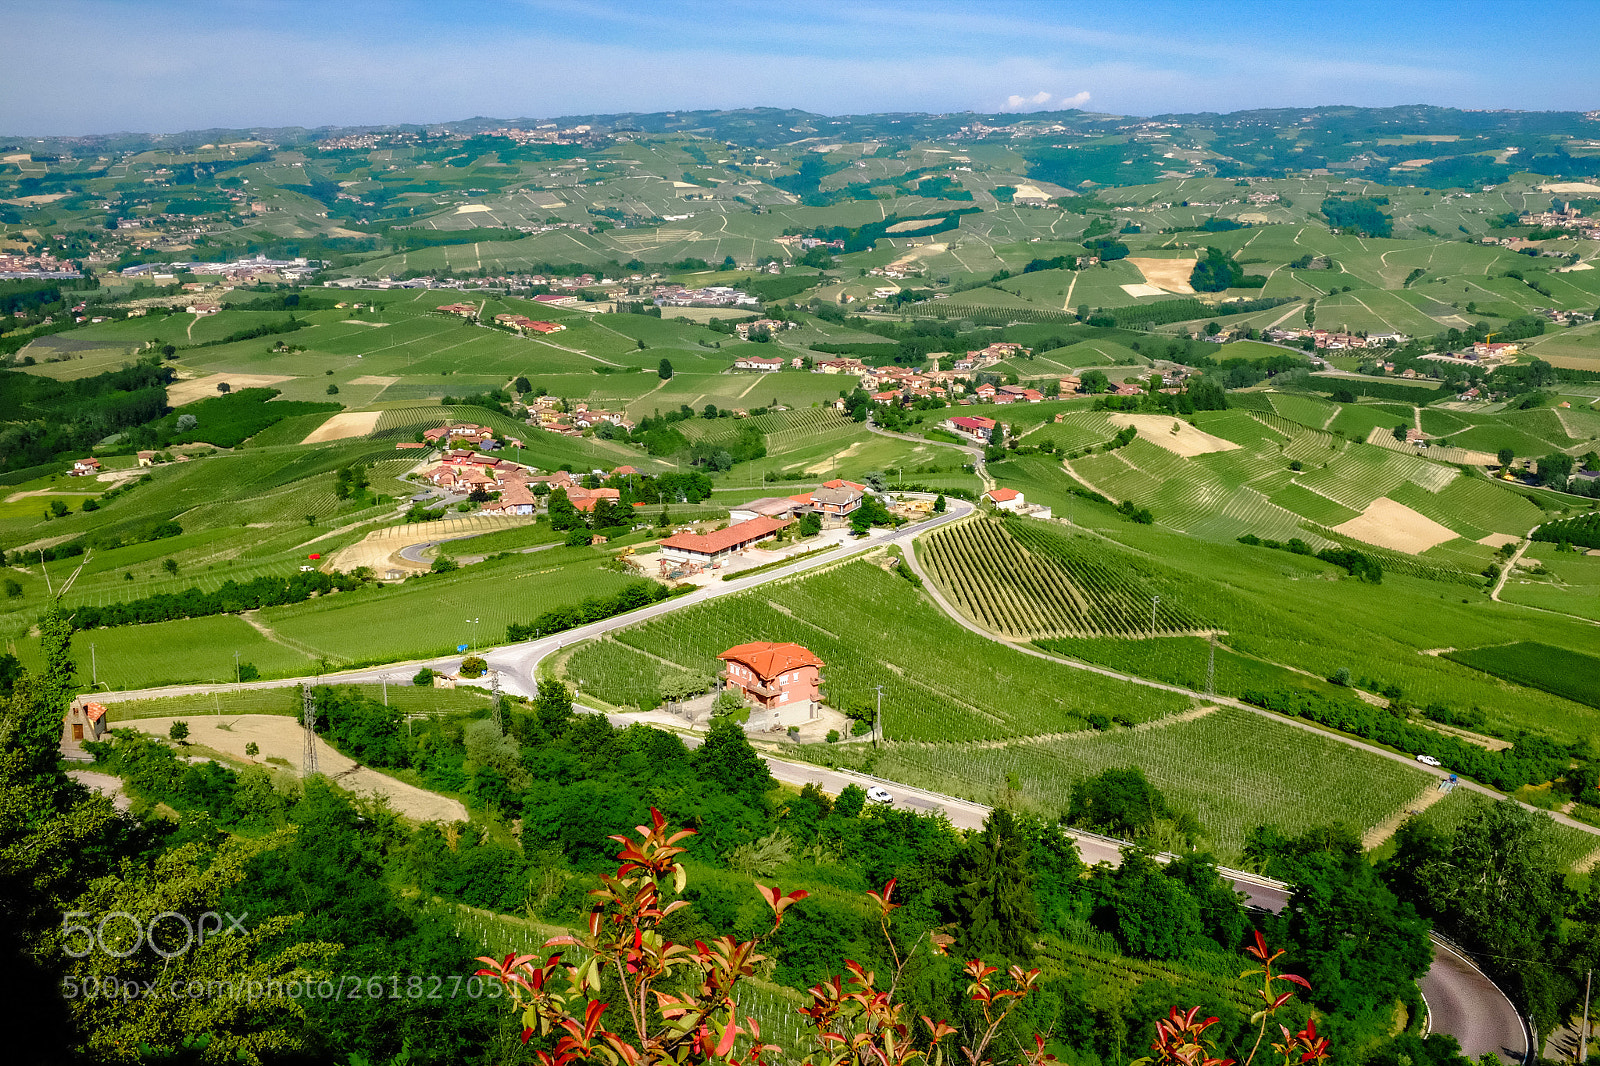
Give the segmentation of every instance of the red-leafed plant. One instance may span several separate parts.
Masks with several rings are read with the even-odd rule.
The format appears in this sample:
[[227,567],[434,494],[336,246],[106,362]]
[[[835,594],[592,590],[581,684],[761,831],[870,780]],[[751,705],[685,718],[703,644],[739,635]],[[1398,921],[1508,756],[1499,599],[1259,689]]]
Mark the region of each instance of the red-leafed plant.
[[[1151,1046],[1154,1054],[1130,1064],[1136,1066],[1235,1066],[1236,1059],[1214,1056],[1215,1044],[1203,1034],[1220,1019],[1213,1017],[1201,1018],[1198,1007],[1183,1011],[1173,1007],[1168,1018],[1156,1021],[1157,1034]],[[1241,977],[1261,976],[1263,985],[1256,994],[1263,1005],[1250,1019],[1261,1027],[1243,1066],[1251,1066],[1262,1042],[1270,1018],[1294,996],[1291,990],[1278,991],[1276,982],[1288,982],[1310,990],[1310,984],[1299,976],[1275,971],[1274,966],[1285,952],[1270,950],[1260,933],[1256,932],[1247,953],[1260,961],[1261,967],[1245,972]],[[1328,1057],[1328,1040],[1317,1035],[1313,1019],[1297,1034],[1280,1025],[1283,1042],[1270,1045],[1281,1057],[1283,1066],[1306,1066],[1323,1063]]]
[[[477,975],[500,981],[521,1019],[524,1043],[536,1033],[555,1036],[554,1050],[537,1052],[543,1066],[599,1063],[605,1066],[764,1066],[778,1046],[763,1042],[755,1019],[738,1017],[737,985],[767,959],[758,950],[764,937],[741,943],[725,936],[688,946],[669,942],[658,932],[663,919],[688,903],[662,900],[667,886],[680,893],[687,879],[678,844],[694,831],[672,831],[654,808],[650,825],[637,827],[638,841],[619,835],[618,872],[603,878],[584,935],[554,937],[544,946],[576,949],[573,962],[565,954],[483,957]],[[1006,974],[978,959],[966,963],[967,994],[984,1019],[955,1056],[945,1046],[958,1031],[945,1021],[908,1017],[895,996],[901,977],[923,938],[933,953],[943,954],[952,938],[935,933],[919,939],[903,954],[889,935],[895,880],[880,892],[870,892],[895,966],[886,988],[879,988],[877,974],[847,960],[846,973],[810,989],[810,1005],[799,1009],[815,1035],[804,1061],[815,1066],[944,1066],[948,1057],[961,1066],[985,1066],[992,1043],[1015,1007],[1038,986],[1039,971],[1012,966]],[[1232,1060],[1212,1058],[1202,1034],[1216,1019],[1197,1021],[1198,1010],[1174,1011],[1159,1025],[1153,1061],[1163,1066],[1232,1066]],[[1284,1066],[1303,1066],[1325,1058],[1326,1043],[1311,1027],[1299,1034],[1284,1033]],[[1265,966],[1263,1021],[1288,998],[1273,993],[1273,981],[1301,979],[1271,972],[1275,959],[1258,936],[1255,954]],[[775,916],[770,933],[780,928],[786,910],[808,894],[755,885]],[[1046,1066],[1045,1036],[1035,1034],[1032,1048],[1018,1048],[1006,1058],[1017,1066]],[[622,1010],[614,1015],[599,997],[607,976]],[[622,1018],[615,1030],[606,1025],[607,1016]]]

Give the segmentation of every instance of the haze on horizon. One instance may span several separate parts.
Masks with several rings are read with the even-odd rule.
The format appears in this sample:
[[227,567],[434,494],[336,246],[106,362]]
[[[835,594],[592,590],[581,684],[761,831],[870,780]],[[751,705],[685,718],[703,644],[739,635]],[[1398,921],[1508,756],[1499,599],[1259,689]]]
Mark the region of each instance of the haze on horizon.
[[1599,36],[1589,3],[1352,2],[1335,5],[1240,1],[1202,8],[1172,0],[1106,4],[1007,2],[979,6],[929,2],[790,5],[684,0],[648,6],[551,0],[468,2],[254,0],[209,5],[183,0],[1,0],[12,43],[27,58],[0,101],[0,134],[34,136],[227,128],[441,122],[482,115],[505,118],[772,106],[827,113],[1087,110],[1138,115],[1280,107],[1434,105],[1477,109],[1586,110],[1600,106],[1600,66],[1591,59]]

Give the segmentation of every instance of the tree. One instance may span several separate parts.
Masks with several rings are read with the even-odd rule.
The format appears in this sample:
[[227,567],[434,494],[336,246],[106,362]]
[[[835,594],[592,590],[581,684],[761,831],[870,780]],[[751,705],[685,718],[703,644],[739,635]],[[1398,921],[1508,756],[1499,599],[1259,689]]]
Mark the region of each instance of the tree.
[[6,578],[4,585],[5,594],[9,598],[17,598],[23,596],[23,589],[19,582],[11,578]]
[[252,741],[245,746],[245,754],[250,758],[255,758],[259,753],[259,746],[256,742]]
[[448,573],[458,569],[459,565],[454,559],[444,555],[440,555],[434,559],[430,567],[430,573]]
[[1538,460],[1538,476],[1541,484],[1559,489],[1564,489],[1574,466],[1574,457],[1561,452],[1554,452]]
[[169,728],[169,738],[181,744],[186,744],[190,733],[190,729],[187,722],[179,720],[172,722]]
[[1408,425],[1404,423],[1396,425],[1392,432],[1395,440],[1404,443],[1407,438]]
[[538,693],[534,703],[534,711],[540,727],[549,736],[558,737],[565,731],[573,716],[573,706],[572,695],[564,683],[546,677],[538,682]]
[[225,395],[231,392],[231,385],[225,381],[217,384],[216,388],[219,393]]
[[195,429],[198,424],[198,419],[193,413],[186,413],[179,416],[176,425],[176,430],[180,433],[186,433]]
[[691,762],[698,776],[714,784],[726,793],[756,801],[775,785],[766,763],[753,749],[741,725],[730,715],[714,716],[703,744],[692,755]]
[[515,378],[513,383],[513,387],[518,394],[525,395],[533,390],[529,380],[526,376],[520,375]]
[[941,493],[936,498],[933,505],[933,513],[938,514],[942,514],[946,512],[947,508],[947,503],[945,495]]
[[1099,394],[1110,390],[1110,381],[1102,371],[1096,370],[1089,370],[1080,376],[1080,386],[1086,394]]
[[1169,810],[1161,790],[1146,780],[1140,768],[1109,769],[1074,786],[1065,819],[1069,824],[1107,833],[1126,839],[1136,839],[1152,830],[1157,820],[1169,816]]
[[1515,455],[1514,450],[1508,447],[1499,449],[1497,456],[1499,463],[1502,468],[1509,468],[1514,459]]
[[413,684],[418,687],[424,687],[431,686],[435,673],[431,668],[423,667],[412,677]]
[[960,885],[955,907],[962,916],[962,953],[967,956],[998,955],[1017,961],[1031,958],[1040,923],[1033,896],[1033,877],[1028,864],[1027,848],[1011,812],[999,807],[989,814],[981,831],[969,840],[965,851],[956,864],[955,878]]
[[673,369],[670,360],[664,357],[660,361],[658,365],[658,377],[662,380],[670,380],[673,375]]
[[326,389],[326,395],[337,395],[339,392],[338,385],[330,383]]
[[162,567],[169,575],[176,576],[179,570],[179,565],[174,558],[169,557],[162,562]]
[[487,670],[487,662],[481,656],[470,655],[463,660],[459,672],[461,676],[469,678],[481,677]]

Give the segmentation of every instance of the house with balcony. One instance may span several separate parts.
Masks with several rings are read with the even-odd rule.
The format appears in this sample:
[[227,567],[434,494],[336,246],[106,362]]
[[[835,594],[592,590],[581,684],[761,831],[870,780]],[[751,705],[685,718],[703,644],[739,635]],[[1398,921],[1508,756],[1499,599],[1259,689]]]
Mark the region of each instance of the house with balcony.
[[717,657],[726,665],[717,677],[728,687],[736,689],[755,706],[768,709],[815,702],[820,699],[821,669],[823,662],[807,649],[795,643],[753,642],[727,649]]

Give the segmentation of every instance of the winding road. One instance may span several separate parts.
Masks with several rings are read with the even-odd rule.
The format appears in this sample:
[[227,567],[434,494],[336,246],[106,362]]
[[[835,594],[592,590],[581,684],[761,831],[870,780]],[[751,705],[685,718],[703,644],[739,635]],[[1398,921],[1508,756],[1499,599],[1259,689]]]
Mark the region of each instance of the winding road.
[[[677,610],[839,562],[890,544],[901,544],[909,566],[923,578],[928,593],[951,618],[985,639],[998,640],[954,609],[921,570],[911,540],[924,533],[973,514],[974,505],[950,497],[948,513],[869,537],[835,552],[743,578],[716,582],[691,594],[549,637],[480,651],[508,693],[531,697],[537,693],[537,665],[547,656],[573,644]],[[1433,965],[1419,983],[1428,1006],[1431,1030],[1455,1036],[1467,1057],[1495,1054],[1506,1064],[1525,1062],[1533,1041],[1521,1017],[1507,996],[1465,957],[1436,938]],[[849,784],[870,781],[889,787],[897,805],[911,809],[943,812],[958,829],[980,828],[990,807],[902,784],[767,756],[767,763],[775,778],[792,786],[813,783],[835,795]],[[303,683],[402,682],[424,665],[448,671],[459,665],[459,655],[305,678],[254,682],[238,685],[188,685],[101,694],[100,702],[255,688],[277,688]],[[1407,757],[1236,701],[1051,656],[1019,644],[1008,644],[1019,651],[1044,657],[1061,665],[1239,708],[1423,769]],[[1252,906],[1279,911],[1287,904],[1289,887],[1248,872],[1228,870],[1224,872]],[[1123,842],[1090,834],[1072,832],[1085,863],[1119,862]],[[1460,784],[1500,800],[1501,794],[1463,780]],[[628,716],[612,715],[614,722],[636,721]]]

